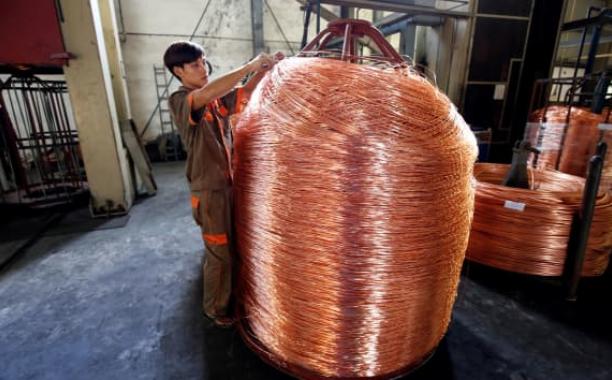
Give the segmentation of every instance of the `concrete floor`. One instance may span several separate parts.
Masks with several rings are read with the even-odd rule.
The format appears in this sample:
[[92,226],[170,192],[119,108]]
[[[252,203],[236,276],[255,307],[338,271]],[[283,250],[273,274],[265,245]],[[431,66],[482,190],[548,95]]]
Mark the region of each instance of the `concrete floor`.
[[[200,267],[202,246],[198,230],[192,222],[182,163],[156,164],[156,179],[160,187],[158,195],[139,202],[131,211],[129,221],[124,227],[63,235],[44,235],[0,273],[0,379],[284,379],[288,378],[265,365],[245,347],[235,331],[210,328],[201,317],[200,306],[201,286]],[[499,272],[472,265],[462,280],[451,326],[434,357],[409,378],[414,379],[505,379],[516,380],[539,379],[612,379],[611,284],[606,278],[585,282],[577,305],[561,302],[558,285],[538,279]],[[0,247],[6,251],[9,243]]]

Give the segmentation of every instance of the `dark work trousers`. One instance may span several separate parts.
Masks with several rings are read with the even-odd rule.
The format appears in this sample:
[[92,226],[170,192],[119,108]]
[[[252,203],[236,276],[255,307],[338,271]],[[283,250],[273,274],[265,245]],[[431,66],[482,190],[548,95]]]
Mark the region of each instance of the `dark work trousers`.
[[203,269],[203,280],[204,284],[203,303],[204,312],[211,318],[228,316],[229,312],[228,308],[231,294],[232,274],[232,212],[232,188],[228,188],[218,190],[203,190],[199,192],[192,192],[191,202],[194,219],[201,229],[205,250]]

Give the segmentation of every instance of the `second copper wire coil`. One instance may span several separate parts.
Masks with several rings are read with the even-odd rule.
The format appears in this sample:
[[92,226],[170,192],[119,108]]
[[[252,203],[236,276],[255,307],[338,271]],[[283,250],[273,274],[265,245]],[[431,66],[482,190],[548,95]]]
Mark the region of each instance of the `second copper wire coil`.
[[[540,148],[541,152],[538,156],[536,168],[552,170],[558,170],[562,172],[583,177],[586,176],[587,166],[591,157],[595,152],[600,135],[598,126],[603,120],[601,115],[593,113],[586,109],[574,107],[569,112],[569,107],[554,105],[546,108],[546,114],[544,119],[544,109],[540,109],[532,113],[529,118],[530,123],[526,129],[525,136],[533,145]],[[568,111],[570,115],[568,123]],[[533,162],[534,155],[530,161]]]
[[[582,178],[554,171],[529,169],[531,189],[522,189],[503,186],[501,184],[509,168],[508,164],[476,164],[474,174],[477,180],[474,220],[466,258],[490,266],[514,272],[544,276],[561,276],[564,269],[572,219],[580,209],[584,182]],[[582,273],[583,277],[601,275],[607,267],[612,246],[612,199],[608,192],[602,192],[598,197]],[[508,206],[507,201],[525,205],[522,211]]]

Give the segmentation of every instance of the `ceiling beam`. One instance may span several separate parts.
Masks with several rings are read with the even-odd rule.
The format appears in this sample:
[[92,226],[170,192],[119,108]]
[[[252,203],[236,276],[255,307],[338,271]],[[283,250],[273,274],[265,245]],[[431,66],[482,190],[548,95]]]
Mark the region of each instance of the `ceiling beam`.
[[468,12],[462,12],[439,9],[431,7],[420,6],[394,2],[387,0],[321,0],[321,2],[326,4],[362,8],[380,10],[396,12],[416,14],[445,16],[460,17],[462,18],[471,16]]
[[[339,17],[334,13],[323,6],[321,6],[321,17],[326,20],[328,21],[332,21],[338,19]],[[309,1],[307,0],[295,0],[303,6],[301,7],[305,7]],[[312,4],[315,5],[312,9],[313,14],[316,15],[316,4]]]

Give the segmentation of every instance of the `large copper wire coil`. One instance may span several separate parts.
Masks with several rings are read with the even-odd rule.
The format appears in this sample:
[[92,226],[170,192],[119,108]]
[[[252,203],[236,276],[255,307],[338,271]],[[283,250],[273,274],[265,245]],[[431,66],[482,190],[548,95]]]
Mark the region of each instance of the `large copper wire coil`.
[[[533,169],[529,169],[530,189],[513,188],[500,185],[509,169],[509,164],[475,164],[474,175],[477,180],[474,218],[468,249],[466,255],[467,259],[501,269],[521,273],[544,276],[562,276],[566,259],[572,219],[580,211],[584,182],[583,178],[555,171]],[[582,276],[600,276],[607,267],[612,246],[612,199],[609,192],[601,192],[598,197],[586,251]]]
[[[554,105],[546,108],[546,114],[544,119],[544,109],[539,109],[531,114],[525,136],[532,144],[541,150],[537,160],[537,168],[551,170],[557,169],[562,172],[583,177],[586,176],[587,169],[590,158],[595,152],[600,135],[598,126],[602,121],[602,116],[583,108],[573,107],[561,106]],[[533,162],[533,154],[530,161]]]
[[472,170],[477,151],[473,134],[447,98],[421,77],[403,72],[319,58],[290,58],[280,62],[258,87],[235,131],[235,168],[236,224],[240,257],[237,292],[243,337],[265,358],[294,375],[303,378],[383,378],[414,368],[434,350],[448,327],[467,243],[473,204]]

